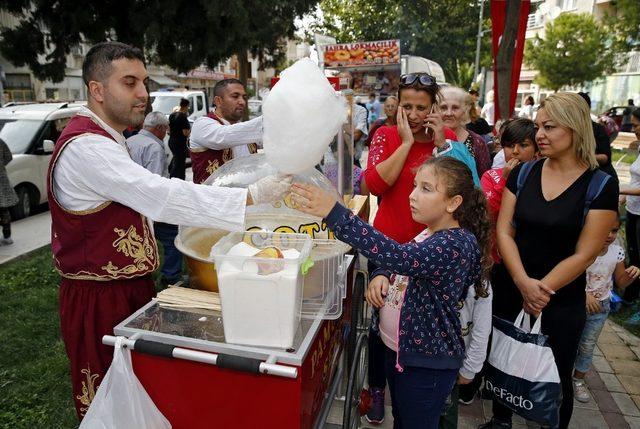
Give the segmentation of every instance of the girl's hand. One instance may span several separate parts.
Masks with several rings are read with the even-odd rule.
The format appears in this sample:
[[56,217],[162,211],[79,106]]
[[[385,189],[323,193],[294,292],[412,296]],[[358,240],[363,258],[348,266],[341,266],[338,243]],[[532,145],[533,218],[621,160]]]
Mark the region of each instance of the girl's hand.
[[625,272],[628,277],[632,279],[635,279],[639,277],[640,275],[640,268],[639,268],[635,266],[629,266],[629,267],[625,269]]
[[536,318],[538,318],[543,308],[544,307],[535,307],[525,301],[523,304],[523,308],[525,312],[535,317]]
[[511,171],[519,164],[519,160],[515,158],[513,158],[508,161],[503,169],[502,174],[503,179],[506,181]]
[[442,116],[440,112],[436,111],[427,115],[425,122],[425,127],[432,130],[434,134],[434,143],[436,147],[441,148],[445,143],[444,126]]
[[460,385],[465,385],[470,384],[473,380],[474,379],[469,379],[462,376],[463,375],[458,374],[457,380],[457,384]]
[[333,195],[313,185],[298,183],[294,183],[291,187],[292,199],[296,209],[305,213],[324,218],[329,215],[338,200]]
[[399,107],[397,113],[397,127],[402,143],[411,146],[414,142],[414,138],[413,134],[409,125],[408,119],[404,108]]
[[627,199],[626,195],[620,194],[619,197],[619,205],[621,205],[621,206],[626,204],[626,199]]
[[602,307],[600,303],[594,296],[589,293],[586,293],[586,309],[589,314],[591,314],[598,313],[602,311]]
[[378,275],[371,280],[368,287],[365,291],[365,298],[369,304],[376,308],[380,308],[384,306],[385,302],[385,298],[388,292],[389,286],[389,279],[382,275]]

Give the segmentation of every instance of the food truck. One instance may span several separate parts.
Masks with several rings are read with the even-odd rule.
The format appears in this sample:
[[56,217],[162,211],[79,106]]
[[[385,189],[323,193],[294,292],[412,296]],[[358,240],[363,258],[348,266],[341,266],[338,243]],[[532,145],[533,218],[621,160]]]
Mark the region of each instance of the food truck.
[[322,57],[325,70],[341,75],[348,74],[353,81],[353,88],[356,95],[363,96],[375,93],[385,96],[397,93],[400,76],[407,73],[426,72],[435,77],[438,83],[445,83],[445,77],[441,66],[435,62],[422,57],[410,55],[401,55],[401,41],[398,39],[388,40],[322,45],[318,46],[319,53]]
[[[336,240],[321,219],[295,210],[295,203],[287,198],[276,203],[247,206],[245,232],[230,233],[217,229],[181,227],[175,245],[186,257],[191,287],[211,293],[221,305],[221,310],[168,305],[159,298],[149,303],[114,328],[114,336],[103,337],[104,344],[115,345],[117,336],[126,338],[124,345],[131,349],[134,373],[158,409],[169,421],[174,429],[220,428],[323,428],[335,397],[344,400],[343,428],[355,428],[360,422],[361,393],[366,373],[367,337],[364,322],[364,288],[368,281],[355,253],[349,246]],[[338,174],[337,188],[316,168],[294,175],[294,181],[310,183],[335,193],[357,216],[368,217],[368,201],[366,196],[354,196],[351,175],[353,152],[353,124],[350,113],[332,143]],[[264,153],[230,160],[215,171],[204,184],[219,186],[246,187],[260,178],[277,172],[267,162]],[[296,250],[295,257],[287,260],[265,254],[277,246],[280,253]],[[262,250],[250,257],[229,250],[249,247]]]

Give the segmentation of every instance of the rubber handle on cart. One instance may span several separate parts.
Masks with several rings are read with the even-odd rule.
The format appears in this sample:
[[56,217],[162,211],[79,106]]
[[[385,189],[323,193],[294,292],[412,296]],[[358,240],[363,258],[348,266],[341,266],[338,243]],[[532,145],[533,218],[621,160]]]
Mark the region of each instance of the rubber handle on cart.
[[259,374],[259,369],[261,362],[260,360],[249,358],[236,356],[225,354],[219,354],[217,358],[216,365],[222,368],[232,369],[240,371],[252,373]]
[[141,353],[158,356],[169,358],[173,358],[173,351],[175,346],[147,340],[139,339],[135,341],[134,350]]

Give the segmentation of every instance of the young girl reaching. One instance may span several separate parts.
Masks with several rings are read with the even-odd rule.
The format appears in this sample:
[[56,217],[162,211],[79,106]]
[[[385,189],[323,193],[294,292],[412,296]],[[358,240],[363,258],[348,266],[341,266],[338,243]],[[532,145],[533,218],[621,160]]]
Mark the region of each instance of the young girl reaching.
[[381,268],[371,273],[374,279],[366,293],[367,300],[378,307],[383,305],[389,281],[376,281],[390,278],[393,273],[404,275],[409,278],[400,315],[398,342],[398,352],[390,356],[387,375],[391,392],[394,418],[394,428],[437,428],[439,417],[447,396],[452,388],[465,356],[465,350],[457,308],[458,301],[465,298],[468,288],[481,282],[489,267],[483,267],[483,262],[489,263],[490,225],[486,212],[486,202],[483,193],[474,186],[470,169],[463,163],[453,158],[444,157],[428,159],[416,173],[414,187],[409,199],[412,217],[417,222],[429,225],[431,235],[420,243],[412,242],[402,245],[388,238],[343,207],[330,195],[311,185],[297,184],[292,186],[293,198],[301,211],[325,218],[328,225],[339,239],[351,245]]

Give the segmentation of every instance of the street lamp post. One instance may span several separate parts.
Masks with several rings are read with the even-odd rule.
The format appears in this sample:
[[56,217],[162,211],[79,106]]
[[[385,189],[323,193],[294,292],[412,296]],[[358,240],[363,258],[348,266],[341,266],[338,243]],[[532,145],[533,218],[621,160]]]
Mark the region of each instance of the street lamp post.
[[479,72],[480,62],[480,55],[481,41],[483,33],[482,27],[483,21],[483,14],[484,0],[480,0],[480,8],[478,24],[477,40],[476,49],[475,59],[474,72],[474,82],[477,77]]

